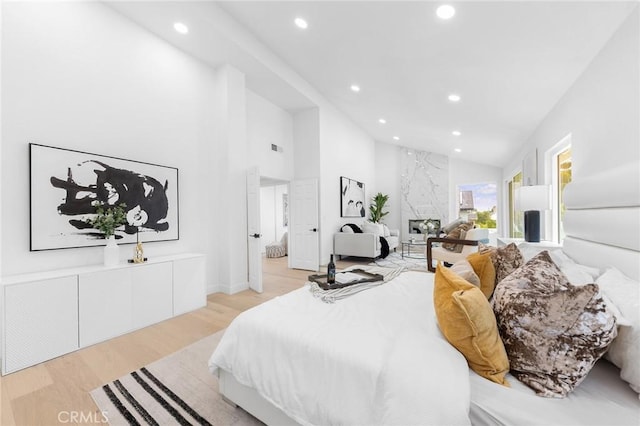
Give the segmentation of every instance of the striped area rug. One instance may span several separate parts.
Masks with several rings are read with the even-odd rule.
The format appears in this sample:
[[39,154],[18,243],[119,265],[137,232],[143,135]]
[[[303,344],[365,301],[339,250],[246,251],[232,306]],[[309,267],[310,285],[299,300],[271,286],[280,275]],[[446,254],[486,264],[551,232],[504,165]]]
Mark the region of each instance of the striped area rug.
[[207,361],[223,334],[222,331],[205,338],[175,353],[92,391],[91,396],[112,425],[224,425],[245,426],[262,425],[261,422],[239,408],[234,408],[222,400],[218,390],[217,378],[208,372]]

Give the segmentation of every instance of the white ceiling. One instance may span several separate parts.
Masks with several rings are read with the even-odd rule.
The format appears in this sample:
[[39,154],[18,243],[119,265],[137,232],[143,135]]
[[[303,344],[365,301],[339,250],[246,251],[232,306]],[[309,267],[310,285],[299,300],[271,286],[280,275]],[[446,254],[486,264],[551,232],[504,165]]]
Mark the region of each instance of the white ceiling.
[[[545,2],[455,2],[456,14],[449,22],[435,17],[435,10],[441,3],[426,1],[282,1],[233,1],[216,3],[376,140],[439,153],[502,167],[521,149],[532,132],[584,70],[635,6],[637,2],[589,1]],[[275,74],[261,66],[260,61],[243,53],[232,40],[223,40],[205,14],[217,11],[200,2],[152,2],[118,3],[111,6],[165,39],[213,66],[228,62],[246,72],[249,87],[284,108],[292,110],[311,106],[309,102]],[[207,30],[195,28],[187,37],[178,36],[169,24],[179,19],[188,22],[189,27],[210,25]],[[309,29],[301,30],[292,23],[296,16],[303,16],[309,22]],[[454,92],[463,96],[459,103],[448,102],[447,95]],[[348,89],[354,82],[362,88],[357,94]],[[460,130],[462,136],[452,136],[452,130]],[[378,118],[386,118],[387,124],[379,124]]]

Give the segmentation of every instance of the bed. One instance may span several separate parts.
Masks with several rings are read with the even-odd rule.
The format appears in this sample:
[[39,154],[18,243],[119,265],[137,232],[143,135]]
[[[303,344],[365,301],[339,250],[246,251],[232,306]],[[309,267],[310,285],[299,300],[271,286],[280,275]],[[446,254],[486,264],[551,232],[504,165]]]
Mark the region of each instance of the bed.
[[[489,381],[469,369],[465,357],[448,342],[439,329],[433,302],[434,274],[408,271],[383,284],[333,303],[323,303],[305,287],[246,311],[233,321],[209,361],[210,370],[219,377],[220,391],[229,402],[240,406],[267,424],[487,424],[640,425],[640,401],[638,395],[621,376],[620,369],[604,358],[599,360],[580,384],[566,398],[544,398],[509,374],[510,388]],[[640,280],[640,182],[637,163],[569,185],[565,193],[566,205],[564,254],[578,263],[601,271],[614,266],[632,281]],[[619,191],[611,191],[609,183],[627,182]],[[608,220],[606,227],[593,227],[602,220]]]

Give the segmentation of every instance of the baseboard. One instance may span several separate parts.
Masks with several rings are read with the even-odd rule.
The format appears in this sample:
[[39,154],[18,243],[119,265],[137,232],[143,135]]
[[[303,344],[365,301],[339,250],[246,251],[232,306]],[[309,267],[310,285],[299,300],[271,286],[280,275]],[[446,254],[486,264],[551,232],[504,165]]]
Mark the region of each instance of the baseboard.
[[227,290],[223,290],[226,294],[230,294],[230,295],[249,289],[249,283],[247,282],[238,282],[240,283],[235,283],[229,286]]
[[223,292],[222,286],[218,284],[207,284],[207,290],[206,288],[207,294],[207,295],[215,293]]
[[218,292],[224,293],[230,295],[249,289],[249,285],[248,282],[241,282],[229,285],[219,284],[207,284],[207,294],[220,293]]

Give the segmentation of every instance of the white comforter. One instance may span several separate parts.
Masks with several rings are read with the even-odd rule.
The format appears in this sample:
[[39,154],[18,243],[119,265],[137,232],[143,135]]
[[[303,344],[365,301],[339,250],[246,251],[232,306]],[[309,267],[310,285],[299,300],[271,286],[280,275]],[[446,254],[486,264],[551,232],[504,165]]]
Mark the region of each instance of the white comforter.
[[241,383],[257,390],[262,396],[299,423],[321,425],[408,424],[469,424],[468,414],[470,398],[468,367],[464,357],[444,339],[437,326],[432,301],[434,275],[417,272],[405,272],[392,281],[332,304],[327,304],[313,298],[307,286],[244,312],[232,322],[208,363],[212,374],[219,368],[229,371]]

